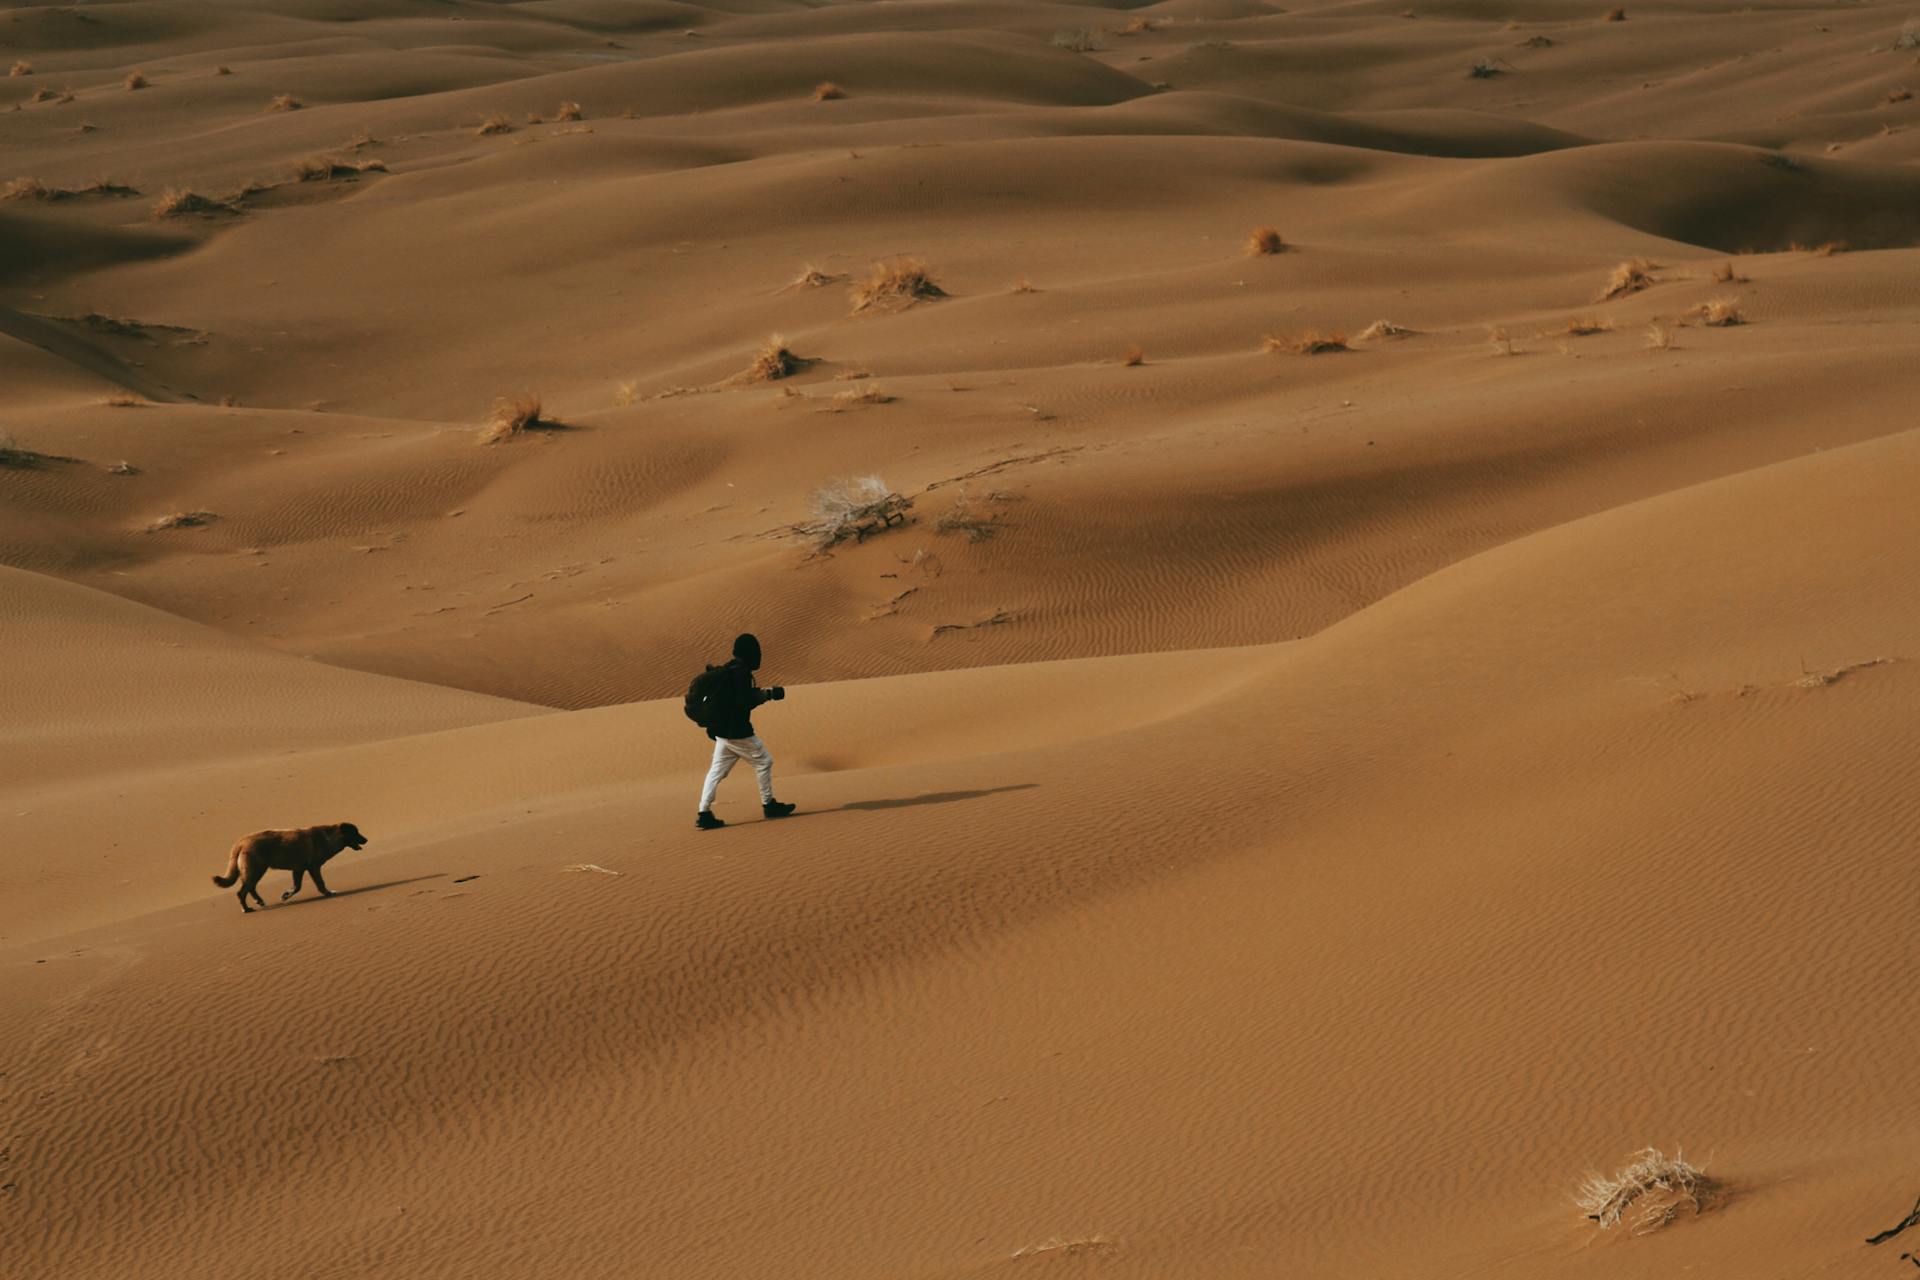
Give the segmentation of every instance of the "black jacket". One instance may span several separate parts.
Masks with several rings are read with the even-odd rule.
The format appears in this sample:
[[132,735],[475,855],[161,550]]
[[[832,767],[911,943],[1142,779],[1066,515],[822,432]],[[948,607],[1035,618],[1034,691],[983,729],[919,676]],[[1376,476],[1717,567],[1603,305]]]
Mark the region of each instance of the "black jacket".
[[753,672],[737,659],[724,664],[718,671],[722,674],[710,696],[713,711],[709,718],[708,737],[735,739],[752,737],[756,735],[750,718],[753,710],[767,700],[767,694],[755,684]]

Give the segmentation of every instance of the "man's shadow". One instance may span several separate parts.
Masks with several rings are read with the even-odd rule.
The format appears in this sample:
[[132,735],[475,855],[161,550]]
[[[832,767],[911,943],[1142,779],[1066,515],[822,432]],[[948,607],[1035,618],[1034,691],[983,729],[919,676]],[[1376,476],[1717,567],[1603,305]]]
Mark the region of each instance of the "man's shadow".
[[882,810],[958,802],[998,794],[1036,788],[1039,784],[1025,783],[985,789],[926,793],[917,796],[849,802],[830,812],[843,811]]

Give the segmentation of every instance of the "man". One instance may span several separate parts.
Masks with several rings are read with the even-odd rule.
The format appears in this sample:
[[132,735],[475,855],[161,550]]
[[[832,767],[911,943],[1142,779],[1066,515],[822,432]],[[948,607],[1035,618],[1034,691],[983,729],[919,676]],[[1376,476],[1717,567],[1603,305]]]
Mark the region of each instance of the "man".
[[750,719],[753,710],[765,702],[784,699],[784,687],[760,689],[752,677],[763,659],[759,642],[753,634],[742,634],[735,639],[729,663],[708,669],[693,682],[686,699],[686,714],[704,728],[715,744],[711,766],[702,792],[695,825],[702,830],[715,830],[727,825],[712,813],[717,788],[740,759],[754,766],[765,818],[782,818],[794,812],[795,806],[774,799],[772,783],[773,759],[756,733]]

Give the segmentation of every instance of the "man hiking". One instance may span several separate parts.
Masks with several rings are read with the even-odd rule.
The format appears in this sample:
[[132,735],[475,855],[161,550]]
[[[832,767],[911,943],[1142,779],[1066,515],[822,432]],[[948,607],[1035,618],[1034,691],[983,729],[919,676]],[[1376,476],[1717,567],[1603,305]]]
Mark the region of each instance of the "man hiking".
[[784,699],[784,687],[759,688],[752,677],[762,661],[761,646],[753,634],[742,634],[734,640],[731,662],[709,667],[694,680],[686,696],[685,712],[715,743],[712,761],[701,795],[695,826],[702,830],[718,829],[727,825],[711,812],[717,789],[740,759],[754,766],[765,818],[774,819],[792,814],[796,806],[774,799],[772,783],[773,759],[756,733],[750,719],[752,711],[764,702]]

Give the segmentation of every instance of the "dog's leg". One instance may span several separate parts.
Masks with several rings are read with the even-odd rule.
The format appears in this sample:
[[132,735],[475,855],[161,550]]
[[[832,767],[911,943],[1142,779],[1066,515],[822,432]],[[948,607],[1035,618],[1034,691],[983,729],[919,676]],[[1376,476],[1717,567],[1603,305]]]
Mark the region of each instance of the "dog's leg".
[[[295,867],[292,872],[293,876],[293,886],[280,897],[283,902],[295,896],[301,891],[305,869],[300,867]],[[316,885],[318,880],[316,875]]]
[[248,891],[248,886],[243,882],[237,893],[237,897],[244,912],[251,913],[253,909],[247,902]]
[[323,897],[330,897],[334,895],[325,885],[320,868],[316,865],[311,870],[311,877],[316,888]]

